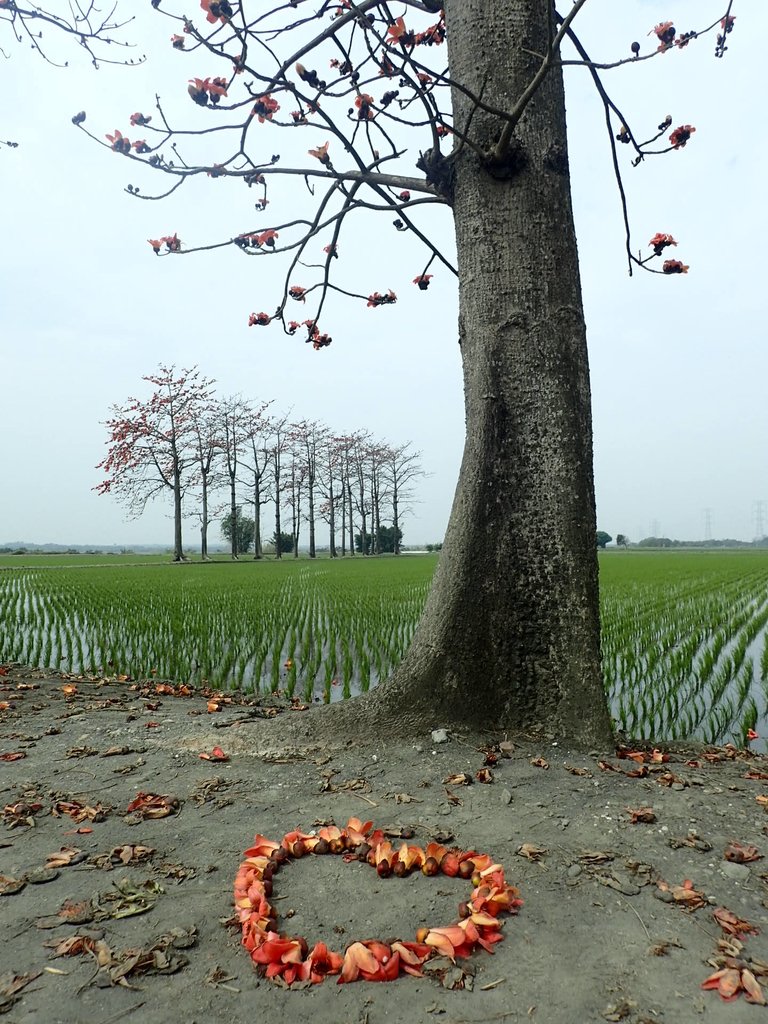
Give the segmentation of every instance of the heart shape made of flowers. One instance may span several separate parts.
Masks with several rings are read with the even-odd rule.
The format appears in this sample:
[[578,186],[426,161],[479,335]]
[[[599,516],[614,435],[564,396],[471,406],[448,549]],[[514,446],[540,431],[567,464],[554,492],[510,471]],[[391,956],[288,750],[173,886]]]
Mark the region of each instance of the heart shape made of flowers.
[[[371,821],[363,822],[353,816],[342,830],[334,825],[321,827],[316,833],[288,832],[278,843],[257,833],[237,873],[234,889],[235,907],[242,929],[242,944],[265,976],[287,986],[300,983],[319,983],[338,974],[338,984],[359,980],[394,981],[403,973],[421,977],[423,964],[434,955],[444,956],[453,961],[470,956],[479,946],[492,953],[494,944],[502,939],[500,914],[516,914],[522,904],[517,887],[506,884],[504,869],[487,854],[450,848],[431,841],[425,848],[404,843],[397,849]],[[458,920],[450,926],[418,929],[414,941],[396,940],[387,943],[376,940],[355,941],[348,945],[343,954],[329,950],[325,943],[318,942],[310,949],[305,937],[291,937],[276,930],[276,911],[270,903],[275,875],[285,863],[309,855],[340,854],[345,862],[360,861],[375,867],[379,877],[404,877],[417,870],[428,876],[445,875],[470,880],[473,889],[466,902],[460,903]]]

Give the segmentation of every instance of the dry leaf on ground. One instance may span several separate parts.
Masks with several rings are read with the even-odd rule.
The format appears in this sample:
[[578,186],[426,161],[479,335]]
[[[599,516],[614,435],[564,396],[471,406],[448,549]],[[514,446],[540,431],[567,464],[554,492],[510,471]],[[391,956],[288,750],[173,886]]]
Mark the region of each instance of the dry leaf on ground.
[[19,827],[33,827],[35,824],[35,816],[42,808],[42,804],[38,803],[29,803],[25,801],[20,801],[14,804],[5,805],[3,812],[3,820],[9,829],[13,829]]
[[0,896],[6,895],[14,895],[22,890],[26,884],[26,880],[22,878],[15,878],[4,875],[0,875]]
[[738,937],[742,935],[755,935],[759,934],[759,929],[746,920],[739,917],[734,913],[725,907],[718,907],[713,912],[713,918],[718,925],[726,934]]
[[660,879],[657,884],[659,891],[663,894],[668,894],[667,898],[671,897],[671,901],[676,903],[687,912],[691,912],[708,905],[707,899],[702,892],[695,889],[692,882],[687,879],[680,885],[672,886]]
[[83,804],[78,801],[58,801],[51,807],[51,812],[55,817],[68,816],[77,824],[86,820],[97,822],[101,822],[105,820],[108,813],[109,809],[102,806],[101,803],[97,803],[95,807]]
[[517,855],[522,856],[530,861],[537,862],[541,859],[542,856],[548,853],[548,848],[539,847],[531,843],[523,843],[516,851]]
[[32,981],[41,975],[43,971],[36,971],[25,974],[17,974],[10,972],[0,975],[0,1013],[4,1013],[11,1009],[15,1002],[20,998],[19,993]]
[[654,823],[657,819],[652,807],[645,806],[637,808],[626,808],[627,813],[630,815],[630,824],[647,823]]
[[748,844],[744,845],[732,840],[725,848],[724,856],[725,860],[737,863],[746,863],[762,859],[762,855],[756,846]]
[[47,868],[57,868],[77,864],[84,860],[86,856],[85,852],[77,848],[66,846],[61,848],[58,852],[48,855],[45,866]]
[[178,812],[180,808],[180,802],[176,797],[151,793],[139,792],[135,798],[127,805],[126,814],[136,813],[145,819],[160,819]]

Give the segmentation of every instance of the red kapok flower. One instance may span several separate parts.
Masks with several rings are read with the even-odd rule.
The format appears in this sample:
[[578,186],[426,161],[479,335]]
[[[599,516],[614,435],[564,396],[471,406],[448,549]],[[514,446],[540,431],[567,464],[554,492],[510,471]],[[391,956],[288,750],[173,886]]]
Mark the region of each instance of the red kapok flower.
[[397,43],[406,32],[405,22],[403,16],[396,19],[395,23],[388,27],[387,38],[386,42]]
[[145,140],[135,140],[132,145],[134,150],[139,154],[144,154],[150,152],[150,148]]
[[402,202],[407,202],[411,199],[411,194],[408,190],[404,190],[399,193],[398,197]]
[[387,294],[383,294],[376,292],[368,296],[367,305],[369,307],[375,307],[387,304],[394,304],[397,300],[396,294],[390,289]]
[[744,993],[746,1001],[760,1005],[766,1005],[766,1000],[761,987],[754,974],[745,966],[743,962],[729,957],[727,961],[736,965],[724,968],[709,976],[701,985],[701,989],[713,989],[717,991],[723,1001],[734,1001],[740,993]]
[[255,326],[253,325],[265,326],[269,324],[271,319],[268,314],[262,312],[258,313],[252,313],[249,317],[248,326]]
[[673,43],[676,32],[673,22],[667,21],[657,25],[647,34],[656,34],[661,44],[659,49],[665,49]]
[[429,274],[423,274],[413,279],[413,283],[417,285],[420,290],[425,290],[429,287],[429,283],[433,275]]
[[328,255],[332,257],[338,257],[337,244],[329,244],[322,249]]
[[684,264],[678,260],[670,259],[663,262],[662,270],[664,274],[685,274],[689,271],[689,266]]
[[723,30],[727,33],[732,32],[733,25],[736,19],[735,16],[729,15],[721,20],[720,25]]
[[288,294],[293,300],[304,302],[306,289],[297,285],[289,287]]
[[172,236],[164,236],[161,240],[170,252],[178,252],[181,248],[181,240],[179,240],[176,233]]
[[221,96],[227,96],[227,81],[219,76],[212,79],[208,78],[204,79],[196,78],[189,80],[188,90],[189,94],[193,101],[200,105],[207,105],[209,99],[214,105],[218,103]]
[[656,233],[649,242],[649,246],[654,248],[654,255],[660,255],[664,249],[669,246],[678,246],[676,241],[670,234],[660,233]]
[[200,6],[206,13],[208,22],[212,24],[219,20],[225,22],[233,16],[233,11],[230,3],[226,0],[201,0]]
[[162,246],[162,240],[158,239],[147,239],[148,242],[152,247],[155,253],[155,254],[159,254]]
[[172,45],[175,49],[183,50],[185,46],[185,39],[183,35],[174,34],[171,38]]
[[280,109],[278,102],[270,95],[266,95],[259,98],[253,107],[252,114],[258,117],[259,122],[263,124],[265,120],[271,120],[274,113]]
[[131,143],[129,139],[123,136],[121,132],[116,128],[114,134],[105,136],[110,143],[113,151],[125,154],[129,153],[131,149]]
[[199,105],[207,105],[208,101],[208,96],[206,82],[209,81],[196,78],[189,80],[188,92],[192,100]]
[[415,45],[417,38],[413,31],[407,31],[403,17],[398,17],[394,23],[388,27],[386,41],[389,45],[394,46],[398,44],[411,47]]
[[328,153],[329,141],[315,149],[309,149],[308,154],[314,157],[324,164],[329,164],[330,160]]
[[354,104],[358,111],[358,118],[361,120],[373,118],[373,112],[372,108],[374,103],[373,97],[368,94],[362,93],[356,97]]
[[681,125],[672,132],[669,137],[669,142],[672,147],[676,149],[684,147],[689,140],[692,134],[696,131],[695,127],[688,125]]
[[291,320],[287,326],[287,330],[289,334],[293,335],[297,329],[301,326],[299,322]]
[[151,116],[147,117],[140,112],[136,112],[131,115],[130,121],[131,126],[147,126],[152,120]]
[[256,244],[259,246],[265,245],[274,248],[276,239],[278,238],[278,232],[273,229],[268,229],[255,237]]

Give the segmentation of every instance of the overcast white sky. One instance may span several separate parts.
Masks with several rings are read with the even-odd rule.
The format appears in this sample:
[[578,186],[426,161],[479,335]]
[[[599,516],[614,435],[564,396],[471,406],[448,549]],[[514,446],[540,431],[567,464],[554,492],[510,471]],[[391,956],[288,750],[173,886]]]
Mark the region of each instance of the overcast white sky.
[[[255,226],[254,197],[240,182],[200,180],[164,202],[139,202],[122,191],[129,181],[148,193],[165,182],[89,141],[69,121],[82,108],[95,135],[128,129],[131,112],[153,113],[155,91],[180,119],[199,115],[186,96],[187,78],[219,74],[223,68],[171,49],[169,23],[137,0],[120,1],[137,19],[125,32],[149,58],[142,67],[92,69],[79,53],[51,38],[51,51],[70,60],[69,69],[50,68],[26,49],[0,38],[10,59],[0,61],[3,93],[0,138],[19,140],[19,149],[0,148],[2,248],[0,252],[0,370],[2,374],[0,542],[169,543],[172,530],[162,503],[130,522],[114,499],[94,495],[110,405],[142,390],[140,378],[161,363],[192,366],[217,381],[219,394],[241,393],[345,431],[367,426],[378,437],[415,443],[431,476],[420,487],[421,501],[405,528],[406,544],[441,539],[448,516],[463,444],[463,404],[456,330],[456,290],[452,276],[438,270],[426,294],[410,284],[425,262],[420,251],[392,229],[388,216],[361,221],[339,246],[361,291],[395,289],[401,301],[383,309],[337,302],[327,323],[335,343],[319,354],[275,328],[247,328],[249,312],[274,309],[280,276],[270,259],[252,260],[235,251],[157,260],[145,239],[175,232],[189,245],[225,239]],[[567,81],[573,188],[592,364],[599,527],[637,539],[652,532],[687,539],[704,538],[707,508],[712,537],[753,538],[757,502],[768,499],[768,425],[764,242],[768,230],[764,184],[768,154],[762,111],[768,7],[762,0],[736,0],[737,21],[725,60],[715,60],[713,35],[651,61],[608,73],[604,81],[642,138],[666,116],[698,128],[687,148],[631,169],[629,148],[621,150],[636,245],[644,247],[656,231],[671,232],[680,243],[674,255],[692,266],[688,276],[626,275],[621,221],[602,112],[584,69],[570,70]],[[680,31],[702,27],[723,13],[726,0],[590,0],[575,26],[596,60],[626,55],[633,40],[654,48],[646,34],[657,22],[673,18]],[[296,184],[271,192],[270,216],[280,220],[298,197]],[[286,153],[288,133],[264,124],[265,151]],[[199,19],[198,0],[162,5]],[[326,140],[309,129],[299,142],[303,150]],[[450,221],[446,214],[436,229],[450,248]]]

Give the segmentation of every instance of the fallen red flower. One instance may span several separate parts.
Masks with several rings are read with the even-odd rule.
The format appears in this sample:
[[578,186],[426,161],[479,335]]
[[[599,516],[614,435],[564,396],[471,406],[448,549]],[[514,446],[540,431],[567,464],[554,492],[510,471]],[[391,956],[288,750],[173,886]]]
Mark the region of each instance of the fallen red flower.
[[226,754],[220,746],[215,746],[210,753],[202,753],[199,755],[200,759],[217,762],[225,762],[230,760],[229,755]]

